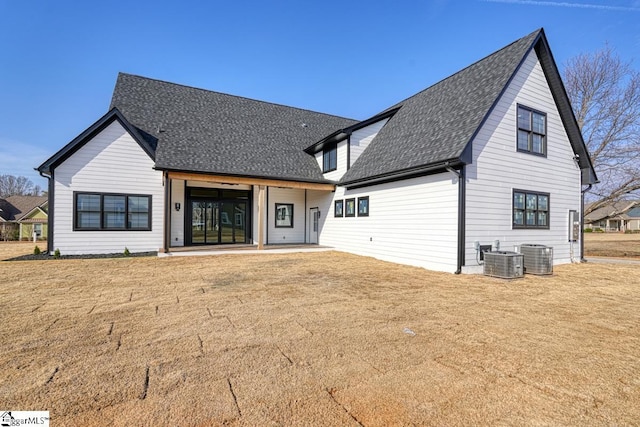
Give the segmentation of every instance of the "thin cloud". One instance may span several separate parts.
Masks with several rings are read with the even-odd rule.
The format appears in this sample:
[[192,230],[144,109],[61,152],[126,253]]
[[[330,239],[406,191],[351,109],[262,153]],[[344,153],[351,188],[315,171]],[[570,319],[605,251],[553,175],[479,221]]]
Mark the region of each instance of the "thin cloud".
[[640,7],[628,6],[620,6],[597,4],[580,3],[570,2],[550,1],[528,0],[483,0],[489,2],[498,3],[517,4],[539,6],[564,7],[569,8],[596,9],[600,10],[634,12],[640,12]]

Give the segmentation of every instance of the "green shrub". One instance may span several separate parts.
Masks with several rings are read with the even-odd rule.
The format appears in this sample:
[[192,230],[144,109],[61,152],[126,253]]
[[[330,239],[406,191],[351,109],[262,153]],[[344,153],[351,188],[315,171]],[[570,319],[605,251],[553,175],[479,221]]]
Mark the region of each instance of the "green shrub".
[[585,233],[589,233],[593,232],[593,229],[591,228],[585,228],[584,231]]
[[59,259],[61,255],[60,252],[60,251],[57,247],[54,252],[54,257],[55,259]]
[[33,252],[34,255],[40,255],[41,253],[41,249],[36,245]]
[[130,256],[130,252],[126,246],[123,253],[125,257],[129,257]]

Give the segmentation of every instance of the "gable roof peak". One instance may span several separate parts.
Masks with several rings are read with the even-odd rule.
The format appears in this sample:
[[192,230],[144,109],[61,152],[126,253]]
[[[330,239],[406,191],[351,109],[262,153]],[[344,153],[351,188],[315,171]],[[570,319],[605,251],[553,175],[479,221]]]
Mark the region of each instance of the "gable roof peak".
[[544,34],[541,30],[536,30],[423,90],[386,110],[399,109],[380,131],[367,148],[342,178],[341,183],[347,185],[356,185],[391,176],[428,169],[438,165],[468,163],[470,154],[469,145],[519,68]]

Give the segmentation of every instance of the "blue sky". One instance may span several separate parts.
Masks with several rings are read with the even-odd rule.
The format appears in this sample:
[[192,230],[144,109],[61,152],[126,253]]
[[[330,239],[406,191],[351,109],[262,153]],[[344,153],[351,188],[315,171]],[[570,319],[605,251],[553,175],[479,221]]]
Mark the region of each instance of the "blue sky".
[[608,43],[624,59],[640,70],[640,1],[573,0],[561,1],[507,0],[401,0],[396,2],[333,0],[315,1],[155,1],[119,0],[107,2],[56,0],[0,1],[0,174],[24,175],[44,188],[47,182],[32,170],[107,112],[118,71],[362,120],[425,88],[540,27],[544,27],[560,70],[570,57],[602,48]]

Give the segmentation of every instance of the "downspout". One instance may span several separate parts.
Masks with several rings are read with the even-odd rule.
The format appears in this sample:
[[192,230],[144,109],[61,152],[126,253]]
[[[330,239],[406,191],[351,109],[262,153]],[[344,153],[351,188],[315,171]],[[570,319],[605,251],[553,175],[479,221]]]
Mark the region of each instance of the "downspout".
[[445,167],[446,170],[454,174],[458,177],[458,230],[457,253],[457,268],[454,274],[461,274],[462,268],[464,264],[465,252],[465,215],[466,211],[465,206],[465,195],[466,191],[465,178],[465,167],[463,164],[458,172],[447,164]]
[[170,216],[171,218],[170,193],[168,172],[164,170],[163,175],[164,199],[163,229],[163,247],[161,252],[167,253],[170,251],[168,250],[170,243]]
[[584,257],[584,201],[584,197],[586,192],[590,191],[594,184],[588,184],[587,188],[581,191],[581,214],[580,223],[581,227],[580,234],[580,251],[581,253],[580,262],[584,263],[588,261]]
[[41,171],[39,171],[40,176],[48,180],[48,202],[47,225],[47,253],[51,254],[53,250],[53,226],[54,206],[52,202],[54,199],[53,171],[50,171],[50,175],[46,175]]

